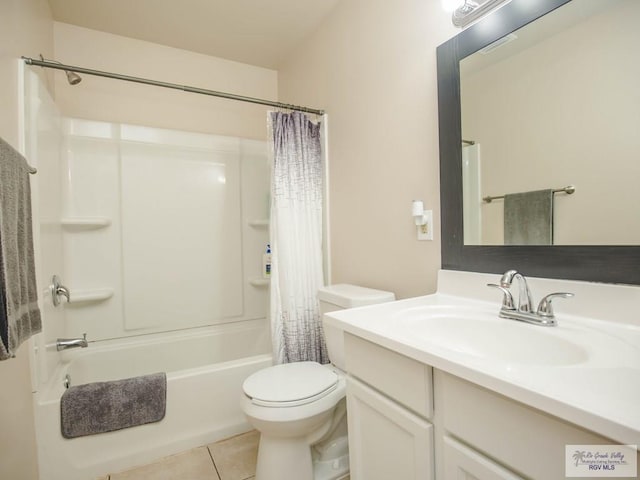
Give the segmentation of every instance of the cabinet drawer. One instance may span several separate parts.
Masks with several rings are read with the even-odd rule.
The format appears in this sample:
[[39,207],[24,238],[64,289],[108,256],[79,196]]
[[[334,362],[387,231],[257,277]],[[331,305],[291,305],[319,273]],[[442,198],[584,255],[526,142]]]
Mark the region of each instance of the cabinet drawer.
[[471,449],[449,437],[444,437],[444,470],[446,479],[471,480],[524,480],[522,478]]
[[422,416],[430,419],[433,414],[433,386],[432,368],[414,360],[351,334],[345,333],[345,360],[347,372],[351,375],[358,378]]
[[442,423],[446,431],[489,457],[497,459],[500,463],[528,478],[539,480],[560,480],[565,478],[565,445],[576,445],[611,444],[612,441],[582,428],[474,384],[440,371],[436,371],[435,384],[437,394],[436,403],[442,406]]

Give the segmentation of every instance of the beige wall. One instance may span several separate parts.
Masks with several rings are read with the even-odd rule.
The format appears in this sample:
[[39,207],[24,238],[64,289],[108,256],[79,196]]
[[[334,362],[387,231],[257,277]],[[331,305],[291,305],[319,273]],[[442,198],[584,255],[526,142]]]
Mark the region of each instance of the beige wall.
[[[640,94],[637,83],[640,76],[640,64],[631,60],[640,41],[640,31],[636,24],[640,14],[640,2],[633,0],[611,2],[609,8],[517,54],[465,75],[462,85],[463,121],[463,137],[480,143],[482,158],[482,195],[496,195],[576,185],[576,193],[572,195],[556,194],[554,201],[554,243],[561,245],[637,245],[640,241],[640,191],[637,187],[640,170],[637,152]],[[503,244],[503,201],[482,204],[483,244]],[[580,8],[580,2],[573,2],[566,7]],[[508,46],[518,47],[518,39]],[[493,54],[483,58],[490,62]]]
[[[18,59],[21,55],[36,57],[41,53],[46,56],[50,56],[53,49],[53,42],[51,13],[46,0],[1,0],[0,5],[0,136],[14,146],[19,147],[18,85],[17,80]],[[15,359],[0,362],[0,424],[3,433],[0,437],[0,479],[36,480],[38,475],[30,377],[28,345],[24,344],[19,350]]]
[[[440,263],[439,159],[438,150],[436,47],[458,32],[437,0],[342,0],[329,18],[279,70],[279,93],[281,101],[307,105],[326,109],[329,115],[329,168],[330,230],[333,283],[346,282],[394,291],[399,298],[430,293],[436,289],[436,276]],[[410,213],[412,199],[422,199],[426,207],[434,210],[435,233],[433,242],[418,242]]]
[[[56,102],[64,116],[152,126],[259,139],[266,138],[266,107],[195,94],[86,75],[81,83],[75,86],[68,85],[65,75],[59,71],[56,76]],[[272,100],[277,100],[277,71],[257,67],[151,43],[56,22],[54,26],[55,49],[56,59],[63,63],[168,82]]]

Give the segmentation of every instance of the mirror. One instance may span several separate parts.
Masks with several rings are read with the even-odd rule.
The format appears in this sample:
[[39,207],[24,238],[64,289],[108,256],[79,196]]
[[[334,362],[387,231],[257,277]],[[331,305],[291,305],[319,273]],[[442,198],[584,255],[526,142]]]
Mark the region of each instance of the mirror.
[[[640,245],[640,190],[636,186],[640,173],[636,142],[639,123],[640,90],[636,87],[640,72],[640,62],[628,61],[635,55],[634,48],[640,44],[640,30],[635,23],[640,17],[640,3],[633,0],[581,0],[570,2],[462,59],[460,65],[461,118],[462,134],[464,242],[468,245],[538,244],[549,245]],[[549,189],[556,192],[529,193]]]
[[[637,87],[623,90],[618,82],[633,84],[639,75],[634,51],[639,41],[619,38],[637,29],[640,11],[635,0],[596,1],[588,0],[514,0],[437,48],[441,170],[442,238],[442,267],[448,269],[500,273],[513,267],[530,276],[640,284],[640,189],[633,185],[640,177],[640,164],[632,148],[639,124]],[[506,197],[486,202],[481,198],[558,189],[575,184],[575,194],[553,193],[553,241],[505,244],[505,209]],[[463,186],[463,150],[479,150],[481,160],[477,178],[465,170]],[[615,62],[603,65],[587,57],[590,45],[600,54],[598,61]],[[462,210],[464,206],[480,212],[475,222]],[[559,120],[573,130],[562,132],[550,119]],[[463,147],[462,139],[476,142],[472,148]],[[527,47],[519,53],[511,52],[519,43]],[[631,184],[626,190],[617,187],[629,178]],[[569,39],[569,46],[559,48],[556,42]],[[571,47],[568,59],[556,55]],[[617,42],[613,51],[602,51],[613,41]],[[583,38],[578,42],[575,36],[579,30]],[[506,41],[515,33],[517,41]],[[619,18],[619,8],[627,11]]]

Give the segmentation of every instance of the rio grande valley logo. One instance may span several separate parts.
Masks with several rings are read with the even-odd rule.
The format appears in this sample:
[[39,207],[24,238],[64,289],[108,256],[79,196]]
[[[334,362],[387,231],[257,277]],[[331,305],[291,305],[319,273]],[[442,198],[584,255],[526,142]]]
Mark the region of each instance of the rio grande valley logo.
[[566,469],[565,473],[567,477],[591,477],[589,476],[609,477],[636,478],[637,472],[637,449],[636,445],[566,445]]

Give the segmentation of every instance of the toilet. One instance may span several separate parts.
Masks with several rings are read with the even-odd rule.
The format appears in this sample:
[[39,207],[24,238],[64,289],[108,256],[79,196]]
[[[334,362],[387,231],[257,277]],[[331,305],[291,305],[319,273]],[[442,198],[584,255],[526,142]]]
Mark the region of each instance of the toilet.
[[[344,346],[342,330],[325,326],[325,338],[331,364],[324,365],[314,362],[301,362],[278,365],[261,370],[248,377],[243,384],[242,408],[248,420],[260,434],[255,480],[337,480],[347,476],[349,468],[346,411],[346,379],[344,373]],[[392,301],[396,298],[393,293],[345,284],[321,287],[318,293],[321,315],[331,311]]]

